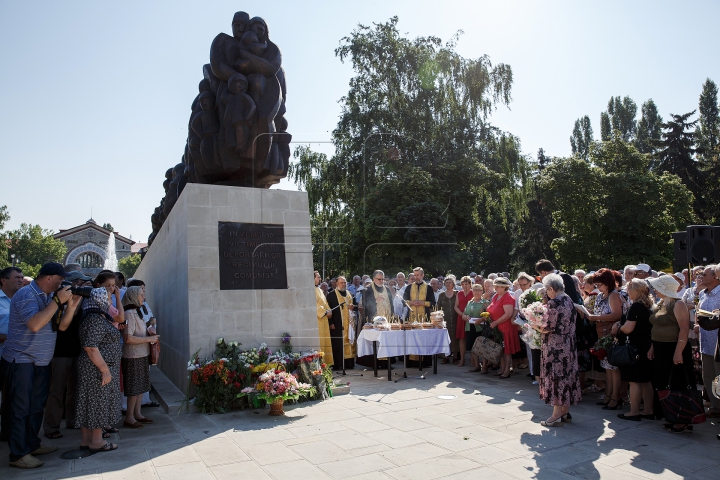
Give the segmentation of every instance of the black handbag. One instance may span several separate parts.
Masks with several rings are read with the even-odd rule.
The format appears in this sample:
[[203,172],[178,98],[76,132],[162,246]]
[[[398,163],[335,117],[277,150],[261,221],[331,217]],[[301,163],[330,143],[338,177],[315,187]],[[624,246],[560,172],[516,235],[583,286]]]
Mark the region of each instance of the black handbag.
[[711,317],[701,316],[697,316],[697,322],[700,327],[707,331],[711,331],[716,330],[720,327],[720,319],[717,315]]
[[658,390],[658,397],[662,406],[667,421],[674,424],[698,424],[706,421],[706,417],[701,393],[690,381],[687,376],[687,372],[682,364],[680,365],[686,377],[687,389],[671,390],[671,380],[675,365],[671,371],[666,390]]
[[629,337],[626,337],[626,342],[622,344],[617,343],[617,338],[607,354],[607,362],[616,367],[629,366],[635,364],[638,358],[638,351],[636,347],[629,343]]

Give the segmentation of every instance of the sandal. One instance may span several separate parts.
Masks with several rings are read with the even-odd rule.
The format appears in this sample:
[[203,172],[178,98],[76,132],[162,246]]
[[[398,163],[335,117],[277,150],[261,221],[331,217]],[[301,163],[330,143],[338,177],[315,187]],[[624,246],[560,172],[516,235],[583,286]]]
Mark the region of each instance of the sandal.
[[63,435],[58,431],[54,431],[56,432],[46,433],[45,432],[44,436],[49,439],[58,439],[63,437]]
[[447,364],[451,361],[447,358],[445,358],[439,363],[443,364]]
[[114,427],[103,427],[103,431],[107,433],[119,433],[119,429]]
[[477,372],[481,371],[481,368],[479,367],[475,367],[477,368],[474,368],[468,371],[470,373]]
[[666,429],[671,433],[675,433],[692,432],[693,430],[693,426],[689,424],[688,424],[678,428],[677,428],[673,425]]
[[518,370],[519,369],[524,369],[528,368],[528,365],[524,363],[517,365]]
[[510,377],[510,374],[506,375],[500,375],[499,374],[498,379],[506,379]]
[[637,421],[641,421],[642,416],[640,414],[636,415],[627,415],[623,414],[618,414],[617,417],[624,420]]
[[107,439],[111,437],[111,434],[107,432],[106,433],[103,429],[102,436],[102,438]]
[[90,452],[93,454],[101,452],[106,452],[110,451],[115,450],[118,448],[118,444],[114,444],[107,442],[103,446],[97,449],[95,449],[89,448]]
[[551,421],[544,420],[539,423],[543,426],[550,427],[561,427],[564,425],[562,419],[562,417],[558,417],[558,418],[552,421]]
[[137,421],[138,422],[142,424],[151,424],[155,422],[153,420],[148,418],[149,417],[145,417],[141,419],[136,419]]
[[151,407],[149,408],[158,407],[161,405],[158,402],[152,401],[148,404],[140,405],[144,407]]

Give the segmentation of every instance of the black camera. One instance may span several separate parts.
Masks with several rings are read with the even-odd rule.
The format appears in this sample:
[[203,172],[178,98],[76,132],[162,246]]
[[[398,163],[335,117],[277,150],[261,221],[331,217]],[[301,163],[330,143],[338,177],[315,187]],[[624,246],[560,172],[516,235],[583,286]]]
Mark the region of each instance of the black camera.
[[73,295],[80,296],[84,298],[90,298],[91,294],[92,288],[91,286],[73,286],[71,282],[63,281],[59,289],[63,289],[66,287],[70,287],[70,291]]

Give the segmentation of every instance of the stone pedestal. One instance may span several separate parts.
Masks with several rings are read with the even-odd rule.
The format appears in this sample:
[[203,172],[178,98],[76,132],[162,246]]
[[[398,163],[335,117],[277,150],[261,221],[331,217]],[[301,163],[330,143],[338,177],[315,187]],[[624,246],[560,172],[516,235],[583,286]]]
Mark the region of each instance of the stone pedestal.
[[[265,341],[273,351],[281,347],[281,334],[287,331],[293,336],[292,342],[296,351],[319,347],[313,283],[312,247],[307,193],[301,192],[196,184],[188,184],[174,206],[134,276],[146,282],[147,301],[157,319],[162,348],[159,368],[183,392],[187,386],[187,363],[191,355],[199,349],[201,357],[212,355],[218,337],[242,343],[243,347],[252,348]],[[220,262],[232,261],[221,257],[219,222],[238,222],[282,226],[284,233],[287,289],[239,290],[220,290]]]

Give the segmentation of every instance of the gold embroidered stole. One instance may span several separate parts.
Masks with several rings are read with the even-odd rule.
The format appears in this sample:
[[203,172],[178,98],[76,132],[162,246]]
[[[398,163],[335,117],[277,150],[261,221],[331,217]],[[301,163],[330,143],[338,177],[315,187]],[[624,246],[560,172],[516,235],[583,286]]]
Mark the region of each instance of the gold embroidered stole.
[[[375,297],[377,309],[376,312],[376,316],[382,316],[390,320],[392,313],[391,305],[388,299],[388,295],[386,291],[384,285],[379,292],[376,286],[372,285],[371,287]],[[368,319],[371,321],[374,319]]]
[[343,297],[338,290],[334,290],[337,299],[342,320],[343,336],[343,348],[344,358],[354,358],[355,356],[353,349],[353,341],[349,339],[349,326],[350,318],[348,306],[353,304],[352,296],[348,293]]
[[[419,300],[426,303],[428,284],[424,282],[421,284],[413,283],[410,287],[410,301]],[[422,322],[426,320],[426,306],[412,306],[409,319],[412,322]]]

